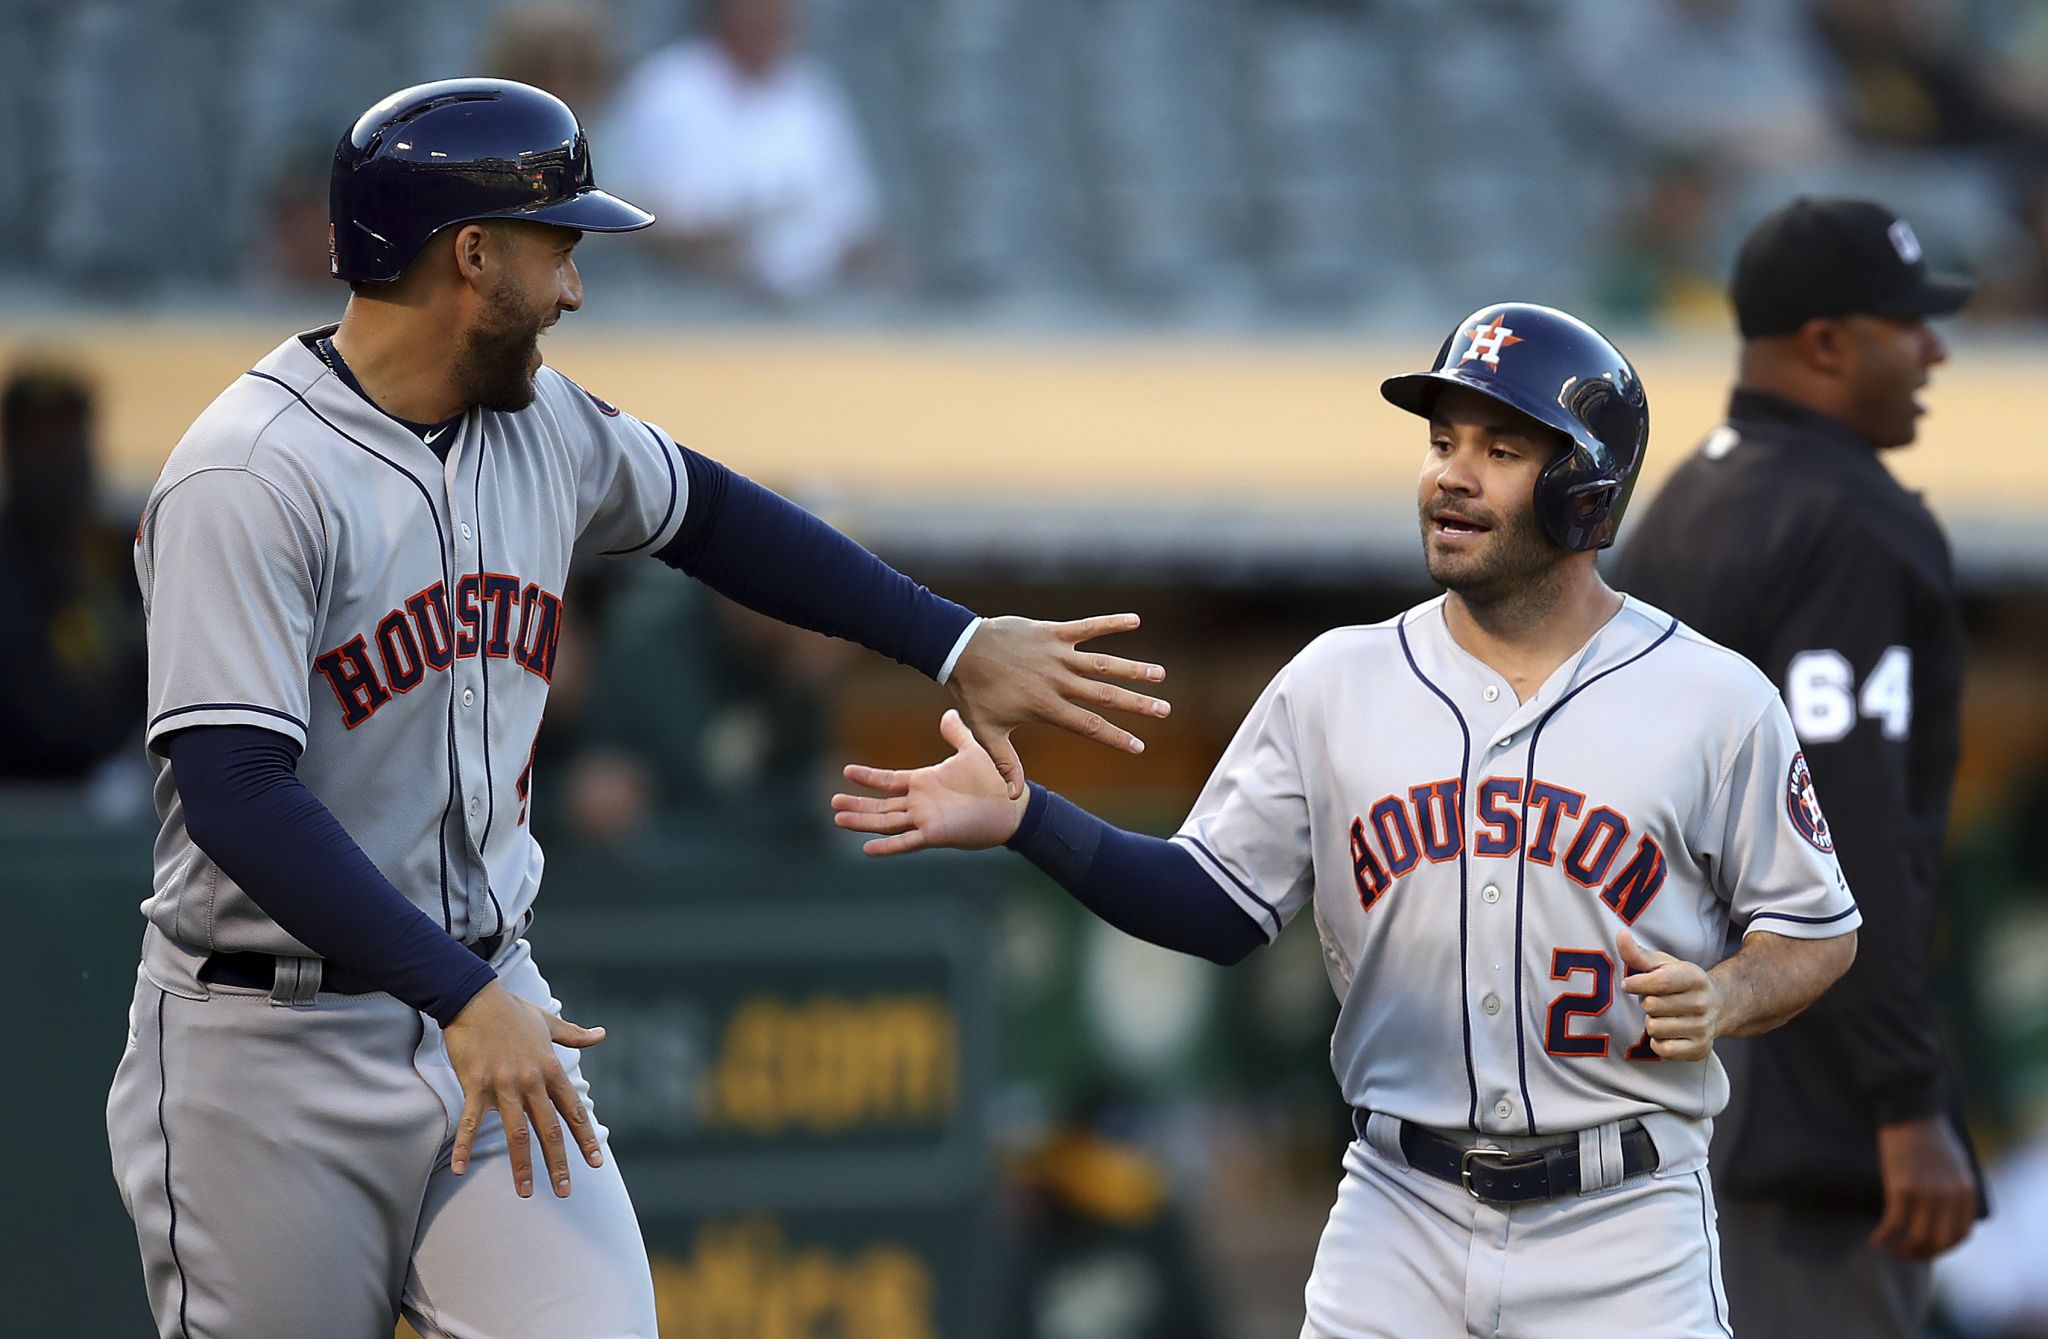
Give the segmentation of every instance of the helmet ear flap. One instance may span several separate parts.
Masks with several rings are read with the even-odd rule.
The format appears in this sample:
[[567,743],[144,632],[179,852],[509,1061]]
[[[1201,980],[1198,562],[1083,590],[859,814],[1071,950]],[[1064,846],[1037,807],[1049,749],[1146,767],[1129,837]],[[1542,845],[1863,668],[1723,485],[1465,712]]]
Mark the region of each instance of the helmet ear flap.
[[1619,480],[1599,475],[1591,453],[1576,443],[1540,474],[1536,486],[1536,509],[1552,541],[1575,552],[1606,546],[1612,535],[1598,539],[1623,492]]
[[1611,508],[1619,486],[1612,482],[1597,482],[1576,486],[1568,492],[1566,506],[1568,513],[1575,523],[1590,526],[1597,525]]

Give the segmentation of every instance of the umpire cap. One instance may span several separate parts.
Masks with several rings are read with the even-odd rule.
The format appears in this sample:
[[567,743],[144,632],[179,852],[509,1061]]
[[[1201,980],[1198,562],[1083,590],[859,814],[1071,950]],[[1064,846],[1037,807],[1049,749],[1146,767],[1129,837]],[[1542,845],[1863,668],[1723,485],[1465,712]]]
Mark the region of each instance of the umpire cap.
[[395,92],[366,110],[339,140],[330,182],[330,270],[335,277],[352,282],[387,282],[398,278],[437,231],[454,224],[492,218],[527,219],[585,231],[624,232],[650,226],[653,215],[595,187],[586,135],[572,111],[559,99],[541,89],[502,79],[464,78],[422,84]]
[[1810,319],[1862,315],[1919,320],[1952,314],[1964,306],[1974,289],[1967,277],[1932,272],[1912,225],[1884,205],[1866,199],[1798,197],[1758,223],[1742,245],[1729,290],[1744,339],[1794,334]]
[[1382,396],[1398,407],[1427,418],[1445,385],[1463,386],[1502,403],[1565,435],[1571,446],[1543,469],[1535,485],[1534,506],[1551,540],[1571,551],[1590,551],[1612,545],[1646,452],[1649,420],[1646,394],[1639,376],[1617,347],[1586,323],[1563,311],[1535,304],[1503,303],[1485,307],[1462,320],[1441,346],[1432,371],[1395,376],[1382,382]]

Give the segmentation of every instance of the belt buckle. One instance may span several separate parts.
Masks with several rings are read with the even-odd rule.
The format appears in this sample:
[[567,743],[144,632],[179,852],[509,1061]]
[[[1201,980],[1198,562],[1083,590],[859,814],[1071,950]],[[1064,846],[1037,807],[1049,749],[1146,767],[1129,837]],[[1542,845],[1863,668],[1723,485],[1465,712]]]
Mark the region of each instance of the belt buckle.
[[1475,1189],[1472,1179],[1472,1164],[1475,1159],[1484,1157],[1505,1160],[1513,1155],[1507,1150],[1480,1147],[1463,1149],[1459,1164],[1460,1182],[1463,1188],[1474,1200],[1484,1203],[1490,1202]]

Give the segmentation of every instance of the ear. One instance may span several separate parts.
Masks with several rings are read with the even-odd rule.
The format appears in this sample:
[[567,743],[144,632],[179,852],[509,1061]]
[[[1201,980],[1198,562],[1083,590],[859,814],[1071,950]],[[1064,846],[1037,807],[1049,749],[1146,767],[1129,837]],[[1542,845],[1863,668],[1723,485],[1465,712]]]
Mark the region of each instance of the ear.
[[483,287],[486,275],[501,265],[502,242],[482,222],[470,222],[457,228],[452,243],[452,256],[457,277],[463,282],[473,287]]
[[1803,361],[1816,370],[1832,376],[1840,376],[1853,362],[1852,340],[1844,322],[1831,318],[1816,318],[1807,321],[1795,336]]

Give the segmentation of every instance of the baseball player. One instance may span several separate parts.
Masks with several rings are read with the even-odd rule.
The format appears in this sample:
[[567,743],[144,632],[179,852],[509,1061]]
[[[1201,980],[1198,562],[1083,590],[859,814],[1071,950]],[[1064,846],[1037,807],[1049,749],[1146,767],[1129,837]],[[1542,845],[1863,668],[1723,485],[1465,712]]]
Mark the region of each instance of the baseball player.
[[291,337],[223,392],[178,443],[148,499],[135,544],[149,646],[149,747],[162,823],[129,1038],[108,1102],[114,1172],[136,1226],[158,1332],[181,1339],[355,1339],[390,1334],[401,1309],[425,1335],[478,1339],[655,1338],[653,1285],[634,1215],[576,1063],[603,1032],[563,1020],[524,938],[544,865],[527,820],[538,730],[568,609],[561,596],[573,554],[652,555],[754,609],[875,648],[944,682],[997,757],[1017,724],[1044,720],[1137,750],[1098,710],[1164,715],[1166,704],[1104,680],[1157,681],[1158,668],[1074,649],[1076,642],[1137,625],[1129,615],[1062,624],[986,619],[936,597],[812,517],[542,366],[537,337],[583,299],[573,252],[581,233],[634,231],[651,216],[595,187],[585,136],[567,106],[540,90],[498,80],[453,80],[406,89],[373,106],[341,138],[332,173],[333,271],[354,293],[340,325]]
[[[1342,1002],[1331,1058],[1358,1135],[1307,1286],[1304,1337],[1727,1336],[1706,1159],[1710,1122],[1729,1094],[1713,1041],[1770,1029],[1804,1008],[1853,958],[1857,917],[1785,710],[1768,680],[1744,660],[1599,580],[1593,554],[1614,539],[1647,443],[1647,401],[1632,367],[1602,336],[1562,311],[1511,302],[1482,309],[1457,326],[1430,371],[1386,380],[1385,398],[1428,421],[1419,512],[1428,571],[1447,593],[1383,623],[1328,632],[1294,657],[1259,698],[1176,836],[1164,841],[1115,829],[1038,785],[1018,799],[956,716],[941,725],[954,756],[916,772],[849,766],[847,778],[881,795],[834,797],[840,826],[871,834],[870,854],[1009,844],[1106,920],[1153,943],[1235,962],[1312,903],[1330,980]],[[1746,931],[1739,951],[1719,961],[1730,922]]]
[[1735,1318],[1747,1339],[1791,1339],[1830,1325],[1867,1339],[1917,1339],[1932,1303],[1932,1258],[1962,1241],[1986,1204],[1928,991],[1945,834],[1958,753],[1965,631],[1947,543],[1932,512],[1887,471],[1882,456],[1915,440],[1922,388],[1947,352],[1928,320],[1960,309],[1972,291],[1967,281],[1933,273],[1910,222],[1872,200],[1800,197],[1759,221],[1742,247],[1730,289],[1743,345],[1726,421],[1675,471],[1621,557],[1619,580],[1671,607],[1756,663],[1779,684],[1835,820],[1834,834],[1865,914],[1863,953],[1837,989],[1797,1023],[1726,1057],[1739,1084],[1715,1140],[1716,1184],[1732,1226],[1726,1276]]

